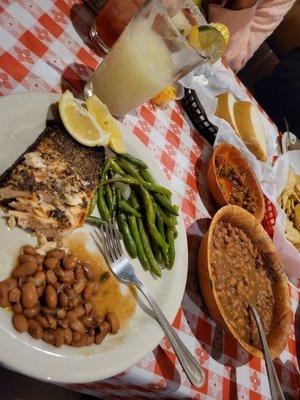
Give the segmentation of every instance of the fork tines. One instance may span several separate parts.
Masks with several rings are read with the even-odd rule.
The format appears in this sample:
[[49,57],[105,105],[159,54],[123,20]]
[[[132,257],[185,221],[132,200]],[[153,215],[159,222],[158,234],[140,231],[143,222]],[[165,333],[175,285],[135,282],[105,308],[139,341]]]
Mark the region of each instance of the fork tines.
[[112,222],[102,225],[98,230],[94,230],[99,240],[100,240],[104,255],[108,262],[110,263],[114,262],[123,256],[123,251],[121,245],[120,237],[116,222],[115,217],[113,217]]

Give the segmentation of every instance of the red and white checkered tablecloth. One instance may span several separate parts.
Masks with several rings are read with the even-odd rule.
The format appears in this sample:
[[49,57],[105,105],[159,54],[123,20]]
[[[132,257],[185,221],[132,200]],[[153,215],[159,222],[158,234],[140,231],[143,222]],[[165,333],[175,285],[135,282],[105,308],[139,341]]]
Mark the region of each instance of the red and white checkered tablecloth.
[[[158,347],[137,365],[117,376],[104,381],[88,384],[71,385],[72,389],[88,393],[106,399],[130,398],[135,399],[153,398],[170,399],[270,399],[267,377],[264,363],[256,357],[251,357],[231,336],[221,331],[209,317],[200,296],[196,270],[196,259],[201,232],[207,229],[206,211],[203,202],[210,212],[210,198],[206,186],[206,165],[212,149],[194,129],[179,105],[173,102],[167,109],[154,108],[149,104],[143,105],[125,119],[125,123],[130,129],[151,151],[161,164],[179,197],[188,235],[189,251],[189,269],[187,285],[181,307],[173,324],[182,339],[194,353],[206,372],[206,379],[203,387],[197,390],[190,385],[170,346],[165,338]],[[41,92],[58,92],[69,87],[77,96],[81,93],[84,83],[99,63],[99,59],[92,50],[87,36],[93,17],[92,12],[78,0],[41,0],[37,1],[23,0],[0,0],[0,96],[24,91]],[[299,367],[297,361],[296,338],[298,342],[298,354],[299,358],[300,323],[299,292],[291,285],[293,322],[287,347],[276,362],[276,369],[287,399],[295,399],[300,385]]]

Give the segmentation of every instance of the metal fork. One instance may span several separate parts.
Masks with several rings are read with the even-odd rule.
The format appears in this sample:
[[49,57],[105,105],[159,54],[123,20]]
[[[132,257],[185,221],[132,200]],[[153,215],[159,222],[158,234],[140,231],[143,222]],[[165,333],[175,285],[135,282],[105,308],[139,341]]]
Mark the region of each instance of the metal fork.
[[271,396],[272,400],[284,400],[284,396],[275,370],[273,362],[271,358],[264,330],[259,314],[256,309],[252,304],[249,304],[250,309],[256,322],[261,340],[263,348],[264,355],[266,366],[269,383]]
[[162,312],[160,308],[152,296],[142,282],[136,277],[134,269],[128,258],[125,255],[122,249],[120,239],[120,235],[114,217],[113,222],[109,224],[99,227],[99,231],[95,230],[97,236],[101,243],[100,247],[102,248],[104,255],[114,274],[122,283],[129,284],[133,284],[141,291],[148,301],[155,314],[156,318],[166,335],[169,339],[184,371],[191,382],[196,387],[201,387],[204,382],[204,372],[199,364],[178,336]]

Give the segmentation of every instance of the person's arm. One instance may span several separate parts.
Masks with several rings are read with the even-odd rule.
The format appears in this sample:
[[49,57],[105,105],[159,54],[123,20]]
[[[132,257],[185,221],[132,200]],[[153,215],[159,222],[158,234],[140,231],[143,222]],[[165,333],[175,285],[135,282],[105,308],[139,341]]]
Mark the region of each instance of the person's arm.
[[209,22],[220,22],[227,26],[230,32],[230,40],[227,48],[224,57],[229,66],[236,72],[241,69],[248,59],[248,51],[247,46],[250,38],[251,26],[255,16],[256,10],[256,1],[249,1],[243,4],[235,2],[230,2],[218,1],[210,1],[208,7],[209,15]]
[[225,53],[224,58],[232,69],[236,72],[243,68],[244,65],[266,38],[272,33],[282,20],[284,16],[293,5],[296,0],[264,0],[260,1],[248,0],[231,0],[225,1],[213,0],[209,0],[209,22],[220,22],[226,25],[229,29],[231,39],[228,47]]

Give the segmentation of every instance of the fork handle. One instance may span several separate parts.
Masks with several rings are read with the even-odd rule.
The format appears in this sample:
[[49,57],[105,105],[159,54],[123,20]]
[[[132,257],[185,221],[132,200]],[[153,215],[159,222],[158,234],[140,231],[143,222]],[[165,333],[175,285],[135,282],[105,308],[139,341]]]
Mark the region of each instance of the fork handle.
[[146,287],[137,279],[134,283],[144,295],[148,301],[150,305],[156,316],[157,320],[161,326],[166,335],[170,341],[175,352],[182,367],[190,381],[195,387],[201,387],[204,382],[204,374],[203,370],[191,353],[184,344],[168,321],[162,312],[160,308],[156,302],[153,297],[148,291]]
[[269,350],[263,326],[261,320],[260,316],[257,311],[255,307],[250,307],[257,325],[262,344],[265,358],[267,373],[269,379],[270,391],[272,400],[285,400],[276,372]]

